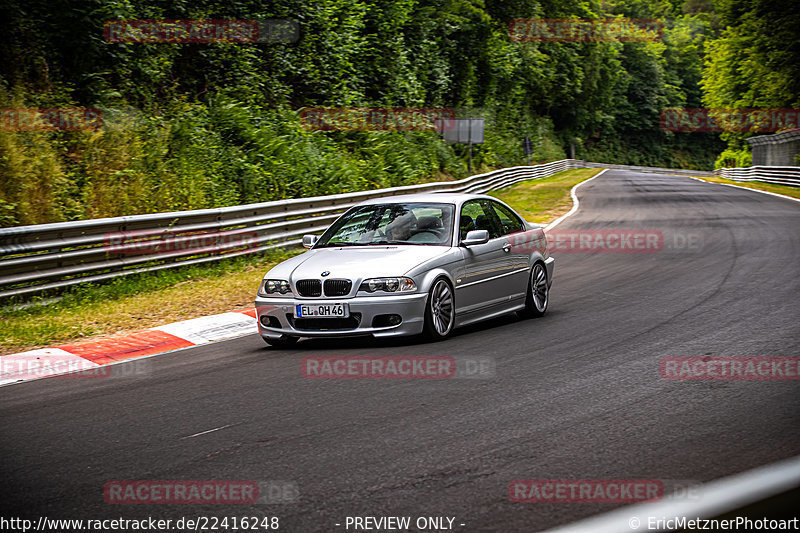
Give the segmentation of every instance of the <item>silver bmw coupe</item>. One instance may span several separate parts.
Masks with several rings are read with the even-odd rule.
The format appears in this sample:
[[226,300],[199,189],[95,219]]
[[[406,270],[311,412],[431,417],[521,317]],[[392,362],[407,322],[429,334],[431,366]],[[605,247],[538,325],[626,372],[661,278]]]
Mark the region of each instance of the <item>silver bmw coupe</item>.
[[260,334],[268,344],[278,347],[290,346],[302,337],[331,337],[365,335],[380,337],[423,334],[431,340],[442,340],[451,335],[454,328],[512,312],[534,317],[546,313],[555,260],[549,256],[542,227],[526,222],[506,204],[488,196],[468,194],[430,193],[383,198],[366,201],[346,211],[321,236],[305,235],[302,243],[309,250],[277,265],[268,272],[262,281],[255,300]]

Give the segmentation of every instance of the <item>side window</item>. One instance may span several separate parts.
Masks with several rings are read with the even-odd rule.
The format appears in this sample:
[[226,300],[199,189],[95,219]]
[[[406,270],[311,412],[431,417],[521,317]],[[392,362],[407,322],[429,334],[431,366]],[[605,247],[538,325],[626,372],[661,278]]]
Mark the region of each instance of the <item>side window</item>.
[[475,220],[479,215],[483,214],[483,209],[478,201],[470,201],[463,204],[461,211],[459,226],[460,239],[464,239],[467,233],[475,229]]
[[499,220],[502,230],[502,234],[505,235],[518,232],[525,230],[525,226],[518,216],[505,206],[496,202],[490,202],[490,204],[493,208]]
[[481,200],[473,200],[465,203],[462,207],[459,225],[460,231],[460,238],[463,239],[470,230],[488,230],[490,239],[501,236],[500,232],[495,220],[495,215],[487,205]]

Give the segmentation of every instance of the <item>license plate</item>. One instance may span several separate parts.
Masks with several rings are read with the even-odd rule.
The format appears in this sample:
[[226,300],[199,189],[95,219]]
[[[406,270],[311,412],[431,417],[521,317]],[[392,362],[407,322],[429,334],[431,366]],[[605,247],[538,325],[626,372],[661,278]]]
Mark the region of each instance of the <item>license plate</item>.
[[347,305],[339,303],[340,304],[299,304],[295,306],[295,318],[328,318],[332,317],[341,318],[345,318],[349,317]]

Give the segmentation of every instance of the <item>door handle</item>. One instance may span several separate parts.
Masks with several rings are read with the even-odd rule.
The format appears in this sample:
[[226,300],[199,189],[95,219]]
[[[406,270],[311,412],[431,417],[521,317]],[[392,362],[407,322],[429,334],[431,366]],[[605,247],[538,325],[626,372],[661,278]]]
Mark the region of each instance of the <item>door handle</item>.
[[511,246],[509,243],[505,243],[502,248],[504,252],[510,252],[511,248]]

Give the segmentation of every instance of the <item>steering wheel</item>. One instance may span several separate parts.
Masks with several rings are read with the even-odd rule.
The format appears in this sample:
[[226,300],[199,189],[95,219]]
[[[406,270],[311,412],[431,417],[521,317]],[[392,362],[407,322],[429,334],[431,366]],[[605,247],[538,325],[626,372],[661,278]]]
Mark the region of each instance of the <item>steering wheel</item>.
[[385,234],[386,233],[379,229],[374,230],[374,231],[372,236],[370,242],[375,242],[383,240],[386,238]]
[[[430,243],[439,242],[441,239],[441,234],[434,229],[426,229],[416,233],[407,240],[410,242],[419,242]],[[427,237],[428,234],[432,239]]]

